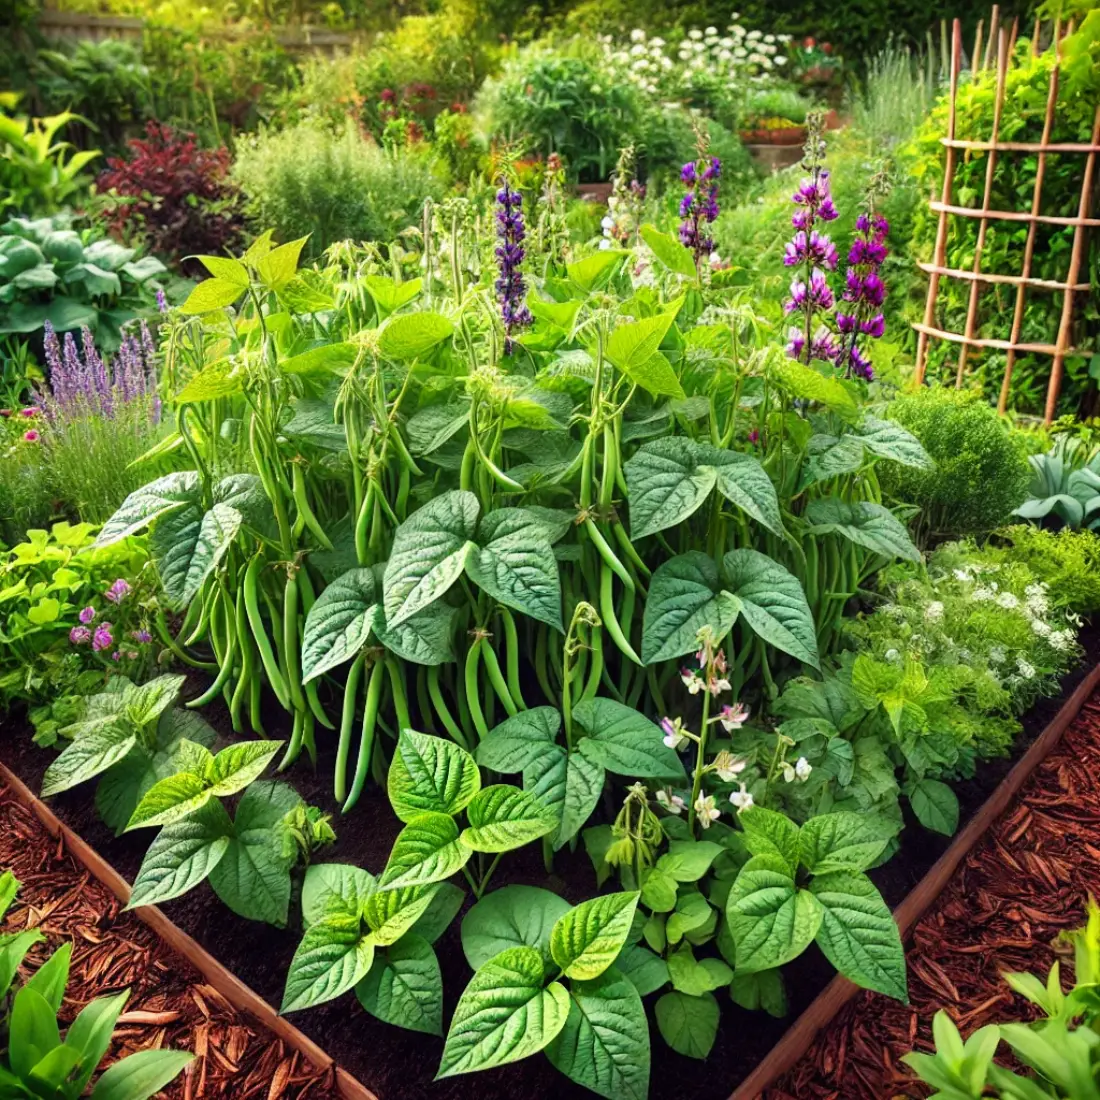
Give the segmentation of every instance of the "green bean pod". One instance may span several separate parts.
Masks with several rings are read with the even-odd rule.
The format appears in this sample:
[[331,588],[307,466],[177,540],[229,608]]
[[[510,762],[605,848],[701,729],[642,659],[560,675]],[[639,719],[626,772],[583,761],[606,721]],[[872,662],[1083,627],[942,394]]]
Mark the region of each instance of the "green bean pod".
[[300,519],[325,550],[332,551],[334,546],[318,520],[309,503],[306,488],[305,480],[300,463],[294,462],[292,466],[292,493],[296,508],[296,524]]
[[364,788],[369,772],[374,745],[376,726],[382,690],[384,671],[383,662],[378,661],[372,667],[366,690],[363,721],[361,731],[361,738],[351,790],[342,807],[342,813],[347,813],[355,806]]
[[350,748],[352,729],[354,723],[358,690],[366,660],[366,653],[360,652],[351,665],[346,683],[342,711],[334,774],[334,796],[337,801],[343,803],[347,793],[347,765]]
[[295,762],[301,751],[304,731],[304,712],[295,710],[293,718],[292,734],[284,755],[276,770],[282,772]]
[[482,662],[486,670],[490,684],[510,717],[515,716],[519,711],[513,699],[501,670],[497,656],[492,646],[488,640],[483,640],[481,648],[481,654]]
[[155,616],[154,621],[158,634],[164,644],[173,655],[183,663],[200,670],[213,671],[219,667],[216,662],[200,660],[188,654],[171,634],[164,611],[159,608]]
[[249,625],[259,653],[266,677],[284,709],[290,710],[290,698],[286,683],[280,670],[263,622],[258,599],[258,584],[259,572],[262,559],[261,555],[255,555],[245,571],[244,585],[245,607]]
[[468,740],[461,728],[455,721],[445,701],[439,681],[440,666],[430,666],[427,671],[427,688],[433,709],[448,733],[460,746],[469,751],[470,746]]
[[605,561],[601,566],[600,595],[600,617],[612,640],[623,654],[639,666],[643,663],[624,634],[616,616],[613,597],[613,576],[610,568]]
[[519,668],[519,644],[517,627],[513,616],[508,608],[500,606],[500,614],[504,626],[506,669],[508,688],[512,698],[518,708],[524,710],[528,709],[523,699],[520,681]]
[[306,704],[301,681],[299,643],[299,628],[298,615],[299,589],[296,575],[292,569],[288,574],[284,588],[283,627],[283,659],[286,671],[290,698],[295,708],[300,711],[306,711]]
[[412,729],[412,721],[408,707],[404,681],[400,665],[392,655],[387,652],[384,659],[390,682],[398,728],[398,734],[407,729]]
[[480,687],[478,673],[483,639],[479,636],[474,639],[467,653],[464,669],[464,678],[466,702],[479,741],[488,736],[489,730],[482,708],[480,698]]

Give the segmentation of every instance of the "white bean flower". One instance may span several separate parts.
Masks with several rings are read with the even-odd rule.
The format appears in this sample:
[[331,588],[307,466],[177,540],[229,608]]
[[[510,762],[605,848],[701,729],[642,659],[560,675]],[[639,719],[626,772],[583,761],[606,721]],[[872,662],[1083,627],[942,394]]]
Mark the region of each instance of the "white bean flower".
[[685,803],[683,798],[666,790],[657,790],[656,799],[659,805],[668,812],[674,815],[679,815],[685,808]]
[[711,823],[719,819],[720,811],[717,807],[713,796],[700,794],[694,805],[697,818],[701,827],[705,830],[709,828]]
[[694,28],[688,31],[688,38],[693,40],[697,40],[702,39],[703,35],[701,31]]
[[644,29],[637,28],[632,30],[630,36],[631,40],[636,43],[644,42],[646,38],[646,33]]
[[733,782],[745,769],[748,761],[735,757],[725,749],[718,754],[713,763],[713,768],[715,772],[723,782]]
[[752,794],[748,792],[744,783],[740,783],[738,790],[731,793],[728,799],[735,808],[738,815],[743,813],[754,805],[754,800]]

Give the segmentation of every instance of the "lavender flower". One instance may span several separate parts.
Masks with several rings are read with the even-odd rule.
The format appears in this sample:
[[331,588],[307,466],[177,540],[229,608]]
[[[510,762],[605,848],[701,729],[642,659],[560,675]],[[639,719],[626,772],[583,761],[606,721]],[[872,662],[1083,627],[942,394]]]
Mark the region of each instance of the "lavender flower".
[[114,640],[111,631],[111,623],[105,622],[96,627],[92,640],[92,647],[94,651],[100,652],[111,647]]
[[497,220],[499,244],[496,249],[500,275],[495,284],[505,331],[505,353],[510,354],[514,348],[513,332],[530,324],[533,319],[525,303],[526,283],[520,269],[526,253],[523,244],[526,235],[522,209],[522,195],[517,191],[511,190],[506,180],[502,180],[497,196],[498,207]]
[[139,629],[131,632],[131,636],[138,644],[148,644],[152,642],[152,635],[147,629]]
[[169,312],[169,306],[165,292],[162,288],[157,288],[155,297],[158,310],[162,314]]
[[680,203],[680,215],[683,220],[679,230],[679,239],[684,246],[691,250],[697,273],[701,270],[703,256],[709,256],[714,249],[713,239],[708,236],[703,226],[714,223],[719,214],[718,187],[721,171],[721,160],[715,156],[702,156],[698,161],[685,163],[681,170],[681,179],[688,187]]
[[105,593],[105,598],[113,603],[118,604],[131,592],[132,588],[130,584],[123,578],[118,578]]
[[92,633],[87,626],[80,625],[72,628],[69,635],[70,642],[75,645],[81,645],[86,644],[92,640]]

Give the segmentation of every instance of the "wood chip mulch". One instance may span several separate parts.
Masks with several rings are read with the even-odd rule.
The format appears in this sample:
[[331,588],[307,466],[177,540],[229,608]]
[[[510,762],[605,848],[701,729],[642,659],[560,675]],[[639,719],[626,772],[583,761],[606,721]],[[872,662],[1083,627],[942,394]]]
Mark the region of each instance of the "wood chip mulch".
[[61,1015],[67,1025],[90,1000],[131,988],[131,996],[115,1034],[108,1061],[141,1050],[164,1047],[194,1051],[198,1057],[178,1079],[157,1095],[167,1100],[338,1100],[333,1070],[320,1071],[258,1024],[235,1009],[186,962],[131,913],[125,913],[112,893],[79,865],[7,788],[0,788],[0,869],[13,871],[22,887],[3,924],[4,933],[38,927],[48,939],[31,950],[21,972],[26,978],[65,940],[73,943],[71,974]]
[[1029,971],[1045,977],[1056,956],[1051,946],[1059,932],[1082,926],[1088,894],[1100,897],[1100,695],[1095,694],[1055,748],[1030,777],[1013,807],[1000,817],[958,870],[936,903],[918,923],[907,946],[910,1007],[865,991],[856,996],[817,1038],[805,1056],[763,1096],[764,1100],[896,1100],[929,1096],[929,1090],[914,1080],[899,1058],[911,1049],[932,1052],[931,1021],[937,1009],[946,1009],[966,1036],[986,1023],[1033,1019],[1037,1012],[1003,983],[1002,972]]

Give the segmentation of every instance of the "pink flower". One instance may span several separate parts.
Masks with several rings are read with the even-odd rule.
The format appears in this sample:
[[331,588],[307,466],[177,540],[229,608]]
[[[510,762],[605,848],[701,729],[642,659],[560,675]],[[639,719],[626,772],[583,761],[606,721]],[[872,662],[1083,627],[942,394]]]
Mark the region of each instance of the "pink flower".
[[34,443],[39,441],[40,437],[40,433],[37,430],[31,429],[24,433],[23,440],[29,443]]
[[72,644],[79,645],[86,644],[92,639],[92,634],[88,627],[82,625],[73,627],[70,632],[69,637]]
[[119,577],[110,587],[105,594],[105,598],[113,603],[118,604],[132,591],[132,586],[125,580]]
[[113,637],[111,631],[111,623],[104,622],[97,627],[94,633],[92,641],[92,647],[96,652],[100,652],[113,646]]
[[87,606],[80,611],[78,616],[79,622],[86,625],[91,623],[95,619],[96,613],[94,608],[90,606]]
[[140,644],[149,644],[152,640],[152,635],[148,630],[142,629],[132,631],[131,637]]
[[748,719],[750,712],[745,704],[739,702],[732,705],[724,705],[719,715],[719,720],[728,733],[741,728]]
[[27,406],[21,410],[21,415],[26,418],[32,418],[40,412],[39,406]]

